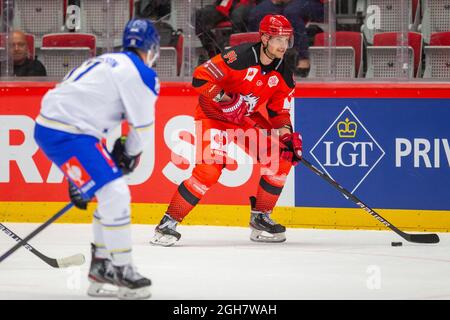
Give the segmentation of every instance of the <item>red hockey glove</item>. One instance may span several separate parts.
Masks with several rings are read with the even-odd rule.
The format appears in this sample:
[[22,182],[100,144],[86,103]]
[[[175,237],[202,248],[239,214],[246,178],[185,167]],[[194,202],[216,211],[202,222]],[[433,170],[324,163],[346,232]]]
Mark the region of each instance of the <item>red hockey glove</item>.
[[248,105],[241,94],[231,94],[231,100],[226,102],[217,102],[218,106],[221,110],[225,118],[230,122],[237,124],[241,124],[245,115],[247,114],[248,110]]
[[300,133],[295,132],[290,134],[286,133],[280,139],[284,144],[287,148],[281,148],[281,158],[291,162],[294,166],[298,164],[302,157],[302,137]]

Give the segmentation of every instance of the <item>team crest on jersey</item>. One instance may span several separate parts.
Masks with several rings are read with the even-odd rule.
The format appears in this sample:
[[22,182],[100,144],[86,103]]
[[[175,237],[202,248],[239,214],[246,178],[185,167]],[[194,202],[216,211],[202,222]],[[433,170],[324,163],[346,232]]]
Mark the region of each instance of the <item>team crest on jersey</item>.
[[270,77],[268,81],[268,83],[269,87],[273,87],[277,85],[279,81],[278,77],[275,75],[274,75]]
[[243,95],[243,98],[248,105],[249,106],[248,113],[249,114],[253,112],[253,110],[258,102],[260,97],[256,96],[255,96],[251,93],[247,95]]
[[91,177],[76,157],[74,156],[67,161],[60,167],[62,171],[66,174],[75,185],[84,192],[90,189],[95,183],[93,182]]
[[258,72],[258,69],[256,68],[251,67],[247,69],[247,73],[244,79],[245,80],[252,81]]
[[258,80],[256,84],[258,86],[262,86],[263,82],[260,80]]

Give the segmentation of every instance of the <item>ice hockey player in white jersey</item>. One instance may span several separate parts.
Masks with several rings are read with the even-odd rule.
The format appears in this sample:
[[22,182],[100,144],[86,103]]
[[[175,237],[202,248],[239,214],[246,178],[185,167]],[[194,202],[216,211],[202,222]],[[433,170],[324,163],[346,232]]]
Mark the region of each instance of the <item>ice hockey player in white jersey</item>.
[[[133,19],[127,23],[123,36],[123,52],[106,54],[88,60],[67,74],[63,81],[45,95],[43,99],[40,113],[36,120],[35,133],[35,140],[50,160],[62,170],[69,181],[69,193],[71,200],[78,208],[86,209],[88,201],[95,196],[98,202],[93,221],[94,242],[91,246],[92,258],[88,279],[91,283],[87,293],[92,296],[105,296],[115,295],[122,299],[145,299],[150,297],[151,281],[138,273],[132,261],[132,252],[130,206],[131,198],[129,188],[123,176],[133,171],[138,164],[140,156],[146,144],[150,143],[150,129],[154,122],[154,109],[159,91],[159,81],[155,72],[151,67],[159,55],[159,35],[151,22],[146,19]],[[129,136],[118,138],[110,154],[101,141],[115,128],[120,125],[123,120],[127,120],[130,127]],[[105,284],[112,285],[114,290],[106,290]]]

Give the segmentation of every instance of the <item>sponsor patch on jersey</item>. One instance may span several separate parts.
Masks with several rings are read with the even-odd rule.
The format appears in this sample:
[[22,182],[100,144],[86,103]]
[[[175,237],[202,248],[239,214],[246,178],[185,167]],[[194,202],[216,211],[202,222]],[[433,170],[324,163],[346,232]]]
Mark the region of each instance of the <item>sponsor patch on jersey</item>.
[[268,81],[268,83],[269,87],[273,87],[277,85],[279,82],[279,80],[277,76],[275,75],[274,75],[270,77]]
[[[91,185],[92,178],[91,177],[79,161],[74,155],[60,167],[61,169],[71,180],[79,189],[86,189],[82,187],[87,185]],[[85,190],[82,191],[85,192]]]
[[247,69],[247,73],[244,79],[245,80],[247,80],[251,82],[257,74],[258,73],[258,69],[256,68],[251,67]]

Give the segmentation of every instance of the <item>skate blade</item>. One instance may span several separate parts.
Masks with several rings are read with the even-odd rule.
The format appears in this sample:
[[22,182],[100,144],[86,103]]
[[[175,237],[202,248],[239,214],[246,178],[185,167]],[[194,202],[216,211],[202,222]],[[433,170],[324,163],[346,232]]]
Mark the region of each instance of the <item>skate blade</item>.
[[178,240],[175,236],[169,235],[165,235],[157,233],[156,233],[154,237],[150,240],[150,243],[154,245],[162,246],[166,247],[173,246]]
[[251,231],[250,239],[255,242],[276,243],[286,242],[286,237],[284,231],[283,233],[279,233],[271,234],[264,231],[258,230],[252,228],[252,233]]
[[118,288],[115,286],[111,284],[102,283],[94,282],[90,280],[90,283],[87,294],[90,296],[95,297],[113,298],[117,297],[118,292]]
[[147,299],[151,297],[150,286],[146,286],[148,287],[144,287],[137,289],[131,289],[124,287],[119,287],[118,293],[117,296],[119,299],[126,300],[138,300]]

